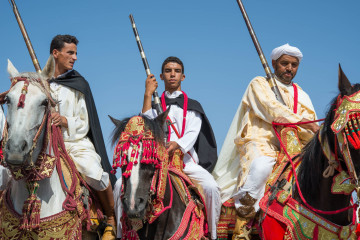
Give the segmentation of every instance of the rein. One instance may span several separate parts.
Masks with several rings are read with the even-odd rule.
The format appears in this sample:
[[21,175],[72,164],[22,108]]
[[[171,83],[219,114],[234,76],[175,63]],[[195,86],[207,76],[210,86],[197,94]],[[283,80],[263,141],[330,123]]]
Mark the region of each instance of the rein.
[[273,122],[272,124],[276,135],[280,143],[281,147],[284,151],[288,159],[291,164],[294,177],[297,189],[298,189],[299,195],[304,204],[312,211],[322,214],[329,215],[337,214],[346,211],[350,209],[355,209],[357,208],[357,204],[352,205],[354,206],[349,206],[338,210],[330,211],[325,211],[317,209],[308,204],[303,195],[300,188],[295,168],[295,166],[282,141],[278,131],[277,132],[276,126],[284,126],[293,127],[297,125],[301,125],[311,123],[319,122],[325,120],[323,119],[319,119],[319,120],[303,122],[293,123],[277,123]]
[[[82,194],[77,195],[78,191],[77,186],[79,184],[85,187],[91,194],[92,191],[80,175],[76,168],[75,164],[67,153],[60,128],[52,124],[50,117],[51,108],[56,105],[50,94],[46,89],[44,83],[39,79],[33,79],[43,88],[48,100],[44,115],[38,130],[33,139],[33,144],[30,151],[30,165],[21,164],[20,167],[4,162],[2,164],[7,165],[16,180],[25,178],[29,192],[29,197],[24,203],[22,217],[20,223],[20,229],[31,231],[40,228],[40,218],[41,200],[37,198],[36,193],[39,185],[36,181],[51,177],[53,171],[56,166],[62,188],[66,195],[65,199],[62,206],[65,211],[71,212],[76,211],[77,215],[80,220],[80,225],[86,218],[86,224],[87,230],[90,230],[91,221],[90,220],[90,210],[82,208]],[[0,103],[2,104],[6,95],[8,94],[13,86],[20,81],[24,81],[24,85],[21,91],[18,104],[18,108],[24,108],[26,95],[28,91],[28,87],[31,82],[30,78],[22,77],[14,77],[12,81],[10,89],[6,92],[0,94]],[[35,164],[33,163],[32,156],[34,150],[45,126],[47,126],[44,145]],[[66,187],[65,179],[61,177],[62,173],[62,165],[61,158],[69,169],[71,177],[71,185],[69,189]],[[9,134],[5,134],[1,146],[5,146]],[[49,146],[49,153],[50,155],[46,154],[46,146]],[[92,200],[89,196],[88,201],[91,206]],[[51,149],[53,150],[55,156],[51,156]],[[7,124],[3,132],[7,133]],[[100,218],[103,215],[98,211]],[[52,218],[56,219],[57,214]]]
[[[47,91],[45,91],[46,94],[49,101],[49,103],[45,110],[45,112],[41,123],[38,130],[35,135],[33,139],[33,143],[29,153],[30,162],[29,165],[31,167],[35,166],[34,165],[32,158],[32,156],[33,152],[36,147],[39,137],[46,124],[46,120],[47,120],[49,116],[50,108],[55,103]],[[0,98],[3,102],[3,99],[9,92],[14,85],[21,81],[24,81],[24,86],[22,87],[21,94],[19,98],[18,105],[17,103],[18,108],[24,108],[26,95],[28,91],[28,87],[30,83],[29,78],[25,77],[14,77],[16,78],[12,78],[11,85],[9,90],[1,94],[0,93],[1,98]],[[4,132],[4,136],[2,144],[4,144],[1,146],[5,146],[8,139],[7,123],[5,126]],[[36,82],[40,83],[43,88],[45,89],[45,87],[40,79],[35,79]],[[22,167],[25,168],[28,166],[22,163]],[[11,164],[6,163],[10,166]]]

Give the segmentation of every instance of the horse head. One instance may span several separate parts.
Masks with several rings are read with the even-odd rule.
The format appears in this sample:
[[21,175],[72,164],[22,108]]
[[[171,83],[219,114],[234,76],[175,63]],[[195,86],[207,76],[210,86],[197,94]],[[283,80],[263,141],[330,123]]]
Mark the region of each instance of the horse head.
[[360,128],[359,130],[360,122],[360,84],[352,85],[339,65],[339,82],[338,86],[340,93],[334,101],[332,108],[327,117],[332,124],[327,126],[327,131],[330,131],[329,126],[332,132],[330,136],[333,135],[338,143],[336,151],[339,152],[343,161],[339,162],[339,170],[342,169],[347,172],[352,182],[359,187],[360,161]]
[[161,165],[169,160],[164,144],[164,133],[162,127],[164,124],[168,111],[166,111],[153,120],[149,119],[145,117],[137,116],[120,121],[110,117],[113,122],[116,126],[113,133],[113,143],[117,143],[115,148],[113,169],[120,167],[122,170],[122,198],[124,210],[126,214],[129,218],[144,219],[148,203],[152,200],[151,196],[155,194],[156,190],[154,186],[158,180],[156,175],[161,175],[155,171],[163,166]]
[[[301,155],[302,159],[298,174],[299,185],[302,193],[307,202],[312,206],[317,209],[328,211],[336,210],[350,206],[351,193],[359,187],[360,161],[360,84],[351,84],[339,66],[339,77],[338,86],[340,93],[333,100],[324,122],[320,130],[315,136],[304,148]],[[349,214],[348,211],[338,211],[341,213],[333,214],[319,214],[331,221],[340,225],[344,225],[348,223]],[[302,202],[297,188],[295,191],[295,198]]]
[[11,80],[11,87],[3,100],[7,105],[7,135],[4,139],[4,156],[7,164],[19,166],[34,163],[42,149],[45,130],[43,126],[46,121],[50,105],[48,84],[46,80],[53,76],[55,68],[55,61],[51,55],[42,73],[27,72],[19,73],[10,61],[8,61],[8,70]]

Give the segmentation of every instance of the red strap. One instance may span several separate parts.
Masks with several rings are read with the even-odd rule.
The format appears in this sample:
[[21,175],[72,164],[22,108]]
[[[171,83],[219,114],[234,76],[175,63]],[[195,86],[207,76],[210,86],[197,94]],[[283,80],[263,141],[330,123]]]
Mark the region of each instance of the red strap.
[[295,167],[291,157],[290,156],[287,151],[281,140],[281,137],[279,133],[276,128],[276,126],[289,126],[290,124],[299,125],[317,122],[322,121],[325,119],[320,119],[318,120],[305,122],[291,123],[277,123],[273,122],[272,124],[276,135],[280,143],[280,145],[287,157],[292,167],[293,175],[295,180],[295,184],[297,188],[298,192],[299,195],[302,201],[305,205],[308,208],[312,211],[316,213],[324,214],[329,215],[337,214],[348,210],[352,208],[354,209],[358,208],[356,204],[338,210],[330,211],[325,211],[317,209],[308,204],[304,197],[303,196],[299,184]]
[[[170,141],[170,134],[171,136],[170,126],[171,126],[179,139],[182,137],[183,137],[185,129],[186,122],[186,118],[188,105],[188,96],[182,90],[182,94],[184,95],[183,115],[183,119],[182,128],[181,136],[179,133],[174,124],[172,124],[172,122],[169,116],[167,116],[167,119],[170,123],[168,127],[169,132],[168,137],[168,141]],[[164,112],[167,108],[166,107],[165,97],[165,93],[164,91],[161,97],[161,104]]]
[[298,102],[298,89],[296,85],[296,84],[293,83],[292,86],[293,84],[294,94],[294,104],[293,111],[296,115],[297,112]]

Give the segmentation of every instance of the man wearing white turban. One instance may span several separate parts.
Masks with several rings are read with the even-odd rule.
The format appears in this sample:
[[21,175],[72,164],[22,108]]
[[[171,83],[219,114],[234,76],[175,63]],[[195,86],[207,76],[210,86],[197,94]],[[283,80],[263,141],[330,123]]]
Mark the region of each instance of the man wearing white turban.
[[[229,130],[221,150],[213,175],[221,190],[221,199],[223,203],[233,197],[238,214],[237,223],[233,239],[246,239],[249,231],[244,231],[248,222],[253,219],[259,208],[259,201],[263,196],[266,182],[272,171],[279,149],[279,144],[272,127],[272,122],[295,122],[315,120],[316,114],[310,98],[298,85],[292,82],[303,56],[298,48],[285,44],[273,50],[271,54],[272,64],[275,74],[275,80],[286,106],[279,102],[272,91],[268,82],[264,77],[255,77],[250,83],[243,97]],[[312,124],[301,125],[302,128],[299,132],[299,139],[305,144],[319,128],[317,124]]]

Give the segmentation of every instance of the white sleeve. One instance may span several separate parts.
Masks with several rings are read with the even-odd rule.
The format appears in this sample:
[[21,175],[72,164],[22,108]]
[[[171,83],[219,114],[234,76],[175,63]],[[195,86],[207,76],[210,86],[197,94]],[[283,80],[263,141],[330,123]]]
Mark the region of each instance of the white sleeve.
[[67,118],[68,126],[68,130],[69,140],[71,141],[76,140],[81,138],[87,134],[89,130],[89,123],[88,114],[85,101],[85,98],[83,94],[79,92],[77,92],[76,101],[74,104],[74,112],[73,117],[65,117]]
[[158,116],[156,110],[154,109],[150,109],[148,110],[144,113],[142,113],[141,111],[140,116],[144,116],[150,119],[154,119]]
[[188,111],[186,118],[186,122],[185,131],[183,137],[177,140],[176,141],[180,147],[183,153],[187,153],[188,151],[192,149],[198,137],[201,127],[202,121],[201,116],[198,112],[194,111]]

